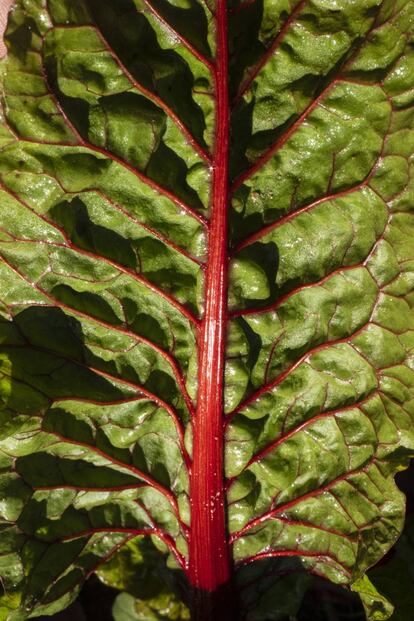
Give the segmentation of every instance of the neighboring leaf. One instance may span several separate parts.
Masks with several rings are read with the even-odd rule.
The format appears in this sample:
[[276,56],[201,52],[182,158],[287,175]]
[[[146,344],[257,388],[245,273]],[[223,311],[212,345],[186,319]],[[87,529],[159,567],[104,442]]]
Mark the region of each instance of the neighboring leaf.
[[[122,593],[118,595],[115,601],[113,609],[113,616],[115,621],[135,621],[143,618],[137,610],[135,606],[136,602],[135,598],[127,593]],[[155,619],[158,617],[149,616],[147,609],[145,619]]]
[[101,567],[97,573],[100,579],[107,585],[125,592],[118,596],[114,604],[114,615],[115,621],[122,621],[129,618],[134,619],[159,619],[186,620],[190,618],[188,609],[182,601],[179,592],[179,585],[174,572],[166,566],[165,560],[160,556],[159,551],[149,539],[142,537],[138,537],[127,544],[111,559]]
[[414,571],[414,548],[413,529],[414,523],[411,515],[407,520],[403,534],[392,552],[391,557],[377,567],[373,568],[368,574],[370,580],[381,593],[394,603],[394,612],[390,618],[393,621],[404,621],[411,617],[414,606],[414,593],[413,589]]
[[384,596],[379,593],[373,583],[369,580],[368,576],[365,576],[354,583],[352,589],[359,594],[363,603],[367,618],[370,621],[386,621],[391,618],[394,610],[392,605]]
[[[311,573],[379,600],[363,576],[399,538],[404,520],[404,498],[394,483],[395,472],[406,467],[414,451],[414,222],[413,218],[414,88],[414,3],[410,0],[234,0],[170,0],[17,0],[9,18],[0,133],[0,346],[1,575],[4,592],[0,613],[8,621],[55,613],[70,603],[92,571],[116,584],[108,559],[118,564],[139,536],[149,538],[154,573],[168,576],[166,597],[188,602],[195,619],[257,621],[295,613]],[[141,558],[130,579],[145,583]]]
[[189,613],[185,611],[173,596],[164,595],[156,599],[145,602],[136,599],[127,593],[121,593],[116,599],[114,604],[113,611],[114,621],[155,621],[169,619],[176,621],[185,621],[189,619]]

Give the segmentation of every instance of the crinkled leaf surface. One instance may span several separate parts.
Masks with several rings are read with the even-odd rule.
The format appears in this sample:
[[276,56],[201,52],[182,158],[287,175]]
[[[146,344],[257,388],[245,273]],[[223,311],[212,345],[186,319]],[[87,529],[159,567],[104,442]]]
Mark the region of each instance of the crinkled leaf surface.
[[240,618],[257,621],[270,609],[283,610],[281,584],[304,571],[350,586],[384,555],[401,533],[405,503],[392,478],[413,452],[414,378],[414,187],[412,177],[414,145],[414,2],[405,0],[235,0],[109,0],[17,0],[9,19],[0,140],[0,271],[1,501],[0,573],[4,590],[0,619],[16,621],[61,609],[74,598],[83,580],[129,541],[146,536],[174,574],[186,574],[191,584],[202,593],[223,585],[233,570]]

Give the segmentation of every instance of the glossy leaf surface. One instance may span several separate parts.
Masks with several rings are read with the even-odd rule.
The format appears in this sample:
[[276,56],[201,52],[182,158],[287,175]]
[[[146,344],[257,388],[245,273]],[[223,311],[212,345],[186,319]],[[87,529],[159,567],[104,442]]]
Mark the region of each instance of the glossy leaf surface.
[[7,31],[8,59],[4,65],[0,168],[1,518],[0,573],[4,587],[0,619],[16,621],[62,609],[75,597],[84,579],[126,545],[146,537],[178,585],[188,582],[183,595],[198,620],[209,596],[231,580],[241,620],[277,619],[293,609],[282,592],[302,593],[309,573],[346,586],[360,584],[366,570],[378,561],[399,537],[404,519],[404,499],[392,479],[413,452],[414,376],[414,237],[412,168],[414,148],[414,6],[411,0],[261,0],[230,3],[195,0],[17,0]]

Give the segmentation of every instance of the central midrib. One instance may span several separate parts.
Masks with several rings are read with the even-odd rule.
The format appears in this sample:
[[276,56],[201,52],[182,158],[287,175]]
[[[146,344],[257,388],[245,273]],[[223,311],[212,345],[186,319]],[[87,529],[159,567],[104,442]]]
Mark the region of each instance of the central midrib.
[[193,460],[190,477],[191,526],[189,557],[189,579],[193,587],[202,592],[214,592],[230,581],[231,567],[226,521],[223,464],[223,418],[224,368],[227,313],[227,277],[228,263],[227,240],[227,218],[229,191],[228,170],[229,146],[228,40],[227,19],[227,0],[218,0],[216,8],[217,48],[214,74],[216,103],[216,124],[213,166],[213,188],[208,240],[208,257],[205,286],[205,309],[200,331],[199,350],[198,400],[193,426]]

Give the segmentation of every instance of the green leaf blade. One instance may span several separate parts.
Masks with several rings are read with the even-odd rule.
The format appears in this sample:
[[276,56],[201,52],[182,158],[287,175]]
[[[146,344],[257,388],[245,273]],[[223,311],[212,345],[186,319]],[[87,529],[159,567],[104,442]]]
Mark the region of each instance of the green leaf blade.
[[[413,102],[412,3],[394,0],[225,2],[132,0],[102,3],[94,0],[18,0],[10,15],[3,86],[3,123],[0,158],[0,411],[1,513],[4,550],[0,571],[5,589],[3,619],[15,621],[58,611],[71,602],[90,573],[97,571],[104,581],[128,592],[119,598],[115,615],[136,618],[185,618],[224,585],[233,570],[240,619],[255,621],[295,614],[312,574],[360,592],[371,617],[390,614],[389,604],[366,583],[365,572],[384,556],[401,534],[405,502],[393,479],[413,453],[413,240],[412,204]],[[151,599],[130,584],[146,584],[146,574],[165,576],[165,585]],[[196,568],[194,550],[206,553]],[[278,604],[285,587],[293,594]]]

